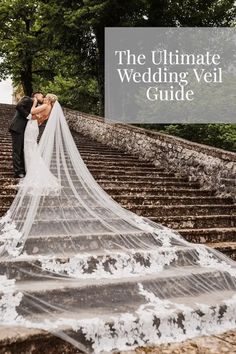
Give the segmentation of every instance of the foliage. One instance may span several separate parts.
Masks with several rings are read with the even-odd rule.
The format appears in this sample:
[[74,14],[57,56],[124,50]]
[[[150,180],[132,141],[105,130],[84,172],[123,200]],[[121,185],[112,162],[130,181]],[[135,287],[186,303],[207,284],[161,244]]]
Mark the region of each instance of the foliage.
[[177,2],[169,0],[95,0],[0,0],[0,39],[1,43],[0,54],[0,80],[10,75],[15,85],[22,85],[25,94],[30,94],[34,90],[53,91],[58,94],[64,105],[88,112],[103,115],[104,111],[104,27],[126,26],[130,27],[141,26],[229,26],[234,25],[236,8],[234,0],[181,0]]
[[[34,89],[46,87],[48,82],[52,83],[54,88],[59,76],[65,78],[65,89],[70,81],[78,79],[79,85],[70,86],[70,91],[74,90],[74,98],[78,97],[77,90],[81,92],[81,83],[97,81],[97,85],[93,85],[95,91],[87,96],[87,100],[92,99],[95,112],[98,106],[97,100],[99,97],[100,113],[103,113],[104,95],[104,27],[121,26],[222,26],[231,24],[235,17],[235,11],[234,0],[196,0],[182,0],[175,2],[168,0],[132,0],[128,1],[102,0],[93,1],[89,0],[78,1],[72,0],[31,0],[27,1],[21,0],[2,0],[0,6],[0,18],[1,22],[0,39],[2,44],[0,55],[3,59],[0,65],[0,78],[4,78],[10,74],[15,84],[22,83],[25,93],[29,94]],[[76,100],[71,102],[71,95],[68,99],[68,104],[77,104]],[[89,108],[92,105],[87,101]]]
[[85,112],[93,114],[98,114],[98,108],[97,86],[97,82],[93,79],[85,80],[81,79],[79,82],[77,79],[69,78],[65,78],[60,75],[54,77],[54,81],[48,83],[48,85],[41,87],[43,92],[52,92],[59,96],[61,104],[64,106]]
[[46,80],[52,80],[54,73],[52,69],[53,63],[53,53],[50,49],[52,43],[51,36],[45,25],[41,20],[41,12],[39,2],[34,0],[27,1],[21,0],[6,0],[0,2],[0,23],[1,21],[0,34],[1,45],[0,52],[0,56],[2,60],[0,67],[0,79],[5,78],[9,73],[15,84],[22,84],[25,94],[31,94],[33,87],[33,83],[43,76]]

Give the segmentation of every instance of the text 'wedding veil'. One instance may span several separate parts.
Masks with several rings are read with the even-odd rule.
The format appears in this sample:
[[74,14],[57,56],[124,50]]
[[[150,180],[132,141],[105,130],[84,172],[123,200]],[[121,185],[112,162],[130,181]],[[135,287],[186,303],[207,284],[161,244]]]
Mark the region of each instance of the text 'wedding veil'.
[[97,352],[128,349],[139,346],[184,340],[198,335],[222,332],[236,327],[236,263],[218,252],[204,246],[187,242],[178,233],[123,208],[104,191],[94,179],[81,158],[69,129],[60,104],[56,101],[39,144],[40,152],[46,164],[61,183],[61,190],[48,190],[41,181],[40,173],[35,173],[34,180],[37,186],[37,193],[32,191],[31,184],[20,187],[12,205],[7,213],[0,221],[0,323],[5,326],[10,325],[44,329],[56,334],[86,352]]

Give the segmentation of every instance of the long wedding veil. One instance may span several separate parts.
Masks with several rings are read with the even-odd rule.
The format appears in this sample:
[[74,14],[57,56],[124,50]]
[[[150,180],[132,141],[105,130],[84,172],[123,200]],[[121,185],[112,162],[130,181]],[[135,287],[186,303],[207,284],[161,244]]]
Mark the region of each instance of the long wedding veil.
[[[51,191],[48,196],[42,184],[42,193],[32,193],[32,187],[20,187],[11,207],[5,216],[0,219],[0,321],[3,326],[14,325],[23,327],[44,329],[57,335],[85,352],[99,352],[130,349],[139,346],[151,345],[182,340],[204,334],[219,333],[236,327],[236,263],[213,249],[185,241],[177,232],[136,214],[122,207],[107,194],[94,179],[82,159],[71,134],[60,104],[56,101],[39,144],[40,153],[50,170],[60,181],[62,188],[60,193]],[[40,182],[40,174],[35,173],[35,181]]]

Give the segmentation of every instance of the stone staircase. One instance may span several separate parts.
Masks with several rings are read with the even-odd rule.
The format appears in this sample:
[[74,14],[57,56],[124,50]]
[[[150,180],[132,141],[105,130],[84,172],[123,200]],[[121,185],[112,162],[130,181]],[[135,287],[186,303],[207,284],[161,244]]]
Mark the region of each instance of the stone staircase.
[[[111,197],[127,209],[177,230],[189,241],[204,244],[223,252],[232,259],[236,259],[236,205],[231,197],[218,197],[214,190],[203,190],[197,181],[191,182],[185,174],[176,174],[161,167],[156,167],[151,163],[140,160],[132,155],[96,142],[81,134],[74,132],[73,135],[82,157],[95,179]],[[104,306],[103,292],[106,286],[106,299],[119,292],[121,280],[96,282],[90,283],[76,281],[65,285],[62,293],[58,288],[57,280],[45,280],[44,285],[44,293],[41,292],[41,284],[34,276],[33,266],[37,267],[37,255],[30,263],[31,269],[21,274],[17,273],[20,268],[16,258],[15,264],[6,262],[0,266],[11,277],[17,276],[20,280],[16,288],[28,292],[33,296],[39,296],[42,301],[47,299],[49,293],[55,297],[55,306],[63,300],[66,291],[72,304],[82,311],[86,312],[86,316],[92,315],[91,307],[99,308],[100,304]],[[9,120],[13,115],[14,110],[13,106],[1,105],[0,110],[0,215],[4,214],[10,206],[15,194],[14,186],[17,182],[13,177],[11,157],[11,140],[7,129]],[[137,307],[140,302],[139,294],[137,294],[133,279],[121,279],[127,283],[122,295],[126,300],[126,311]],[[175,285],[173,289],[173,297],[178,296],[178,288],[189,286],[188,277],[196,270],[186,267],[180,275],[175,278]],[[202,272],[207,283],[216,282],[220,273],[206,270]],[[143,277],[141,275],[139,281],[148,285],[152,284],[155,274]],[[34,237],[32,245],[29,240],[28,247],[32,255],[37,241]],[[164,289],[165,279],[159,279],[158,286]],[[212,305],[211,298],[203,294],[203,298]],[[91,270],[96,265],[93,257],[90,261]],[[118,303],[116,308],[118,312],[123,310]],[[5,343],[2,348],[10,350]],[[199,291],[196,285],[196,300]],[[112,263],[112,252],[108,261]],[[171,272],[165,276],[173,277]],[[196,272],[196,284],[199,274]],[[224,298],[224,294],[220,294],[219,298]],[[80,297],[76,296],[79,288]],[[49,238],[45,247],[51,242]],[[40,309],[38,315],[40,319],[41,314]],[[98,258],[103,255],[95,254]],[[3,352],[0,345],[0,354]],[[91,297],[91,293],[97,295]],[[103,313],[104,319],[107,313]],[[64,261],[62,256],[59,260]],[[102,304],[99,299],[103,299]],[[107,311],[109,315],[109,305]],[[9,353],[18,353],[13,351]]]
[[[190,182],[185,174],[181,176],[145,161],[141,161],[131,155],[104,145],[78,133],[74,132],[74,138],[82,157],[95,179],[110,196],[124,207],[138,214],[149,218],[154,221],[177,230],[190,242],[203,243],[223,252],[232,258],[236,260],[236,205],[231,197],[218,197],[214,190],[202,190],[198,182]],[[12,187],[17,181],[13,178],[11,155],[11,140],[7,128],[9,120],[13,115],[14,107],[5,105],[0,107],[0,216],[5,213],[13,200],[15,191]]]

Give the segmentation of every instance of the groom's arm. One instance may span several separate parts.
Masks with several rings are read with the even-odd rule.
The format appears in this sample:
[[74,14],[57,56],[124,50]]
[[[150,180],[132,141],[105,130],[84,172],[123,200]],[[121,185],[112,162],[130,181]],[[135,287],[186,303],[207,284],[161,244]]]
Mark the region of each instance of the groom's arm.
[[31,117],[30,111],[32,106],[33,102],[31,98],[26,96],[27,97],[24,97],[18,102],[16,106],[16,110],[20,113],[20,115],[27,119],[30,119]]

